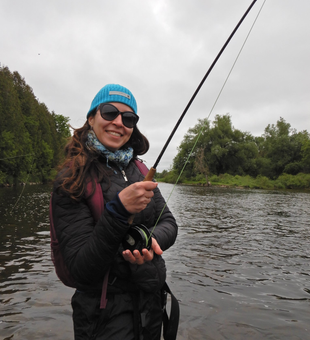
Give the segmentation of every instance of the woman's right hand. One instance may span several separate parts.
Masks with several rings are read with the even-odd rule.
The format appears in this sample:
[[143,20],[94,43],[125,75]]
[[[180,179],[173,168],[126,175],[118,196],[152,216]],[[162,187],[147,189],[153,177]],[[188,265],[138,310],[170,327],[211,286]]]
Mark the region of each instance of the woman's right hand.
[[144,182],[137,182],[127,187],[120,192],[118,196],[122,203],[125,208],[129,213],[134,214],[138,213],[146,208],[146,206],[150,203],[151,199],[154,195],[153,191],[157,186],[159,184],[151,181],[146,181]]

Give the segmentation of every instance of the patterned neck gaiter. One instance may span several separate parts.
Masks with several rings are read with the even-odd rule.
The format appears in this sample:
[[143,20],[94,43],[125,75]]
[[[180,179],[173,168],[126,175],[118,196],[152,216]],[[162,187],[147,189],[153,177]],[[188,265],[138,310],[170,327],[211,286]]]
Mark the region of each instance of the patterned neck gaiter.
[[86,143],[86,144],[88,148],[97,152],[100,154],[104,155],[107,161],[107,164],[106,162],[107,167],[111,168],[108,163],[113,162],[122,170],[127,167],[127,166],[133,157],[133,148],[131,147],[126,148],[128,149],[120,149],[113,152],[107,149],[98,139],[96,135],[93,130],[90,130],[88,134],[88,139]]

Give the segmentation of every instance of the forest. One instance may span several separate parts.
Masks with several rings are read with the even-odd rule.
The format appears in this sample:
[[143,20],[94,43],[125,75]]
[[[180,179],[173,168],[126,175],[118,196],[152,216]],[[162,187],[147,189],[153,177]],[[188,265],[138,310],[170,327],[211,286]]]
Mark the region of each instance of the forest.
[[[258,137],[253,136],[248,132],[243,132],[233,127],[231,116],[227,114],[222,116],[217,115],[212,123],[206,119],[202,119],[185,134],[170,169],[156,174],[156,180],[172,183],[185,183],[205,185],[212,184],[220,185],[224,184],[257,188],[310,188],[310,135],[306,130],[298,132],[287,122],[282,117],[274,124],[270,124],[266,127],[262,136]],[[32,89],[17,71],[12,72],[6,67],[0,67],[0,185],[4,186],[25,183],[46,183],[54,179],[58,165],[63,161],[63,149],[70,135],[69,118],[49,111],[46,105],[38,100],[34,94]]]
[[192,128],[188,130],[178,148],[178,152],[170,170],[157,174],[157,180],[173,183],[177,183],[224,184],[236,186],[244,186],[256,188],[310,188],[310,136],[306,130],[298,132],[281,117],[277,122],[266,127],[262,136],[256,138],[247,132],[243,132],[233,127],[230,114],[221,116],[217,115],[212,124],[207,119],[201,120]]
[[46,105],[38,100],[34,94],[32,89],[21,76],[18,72],[11,72],[8,67],[0,67],[0,180],[0,186],[14,185],[28,182],[39,183],[46,183],[53,179],[57,167],[63,159],[63,150],[68,138],[71,134],[68,122],[69,118],[63,116],[49,111]]

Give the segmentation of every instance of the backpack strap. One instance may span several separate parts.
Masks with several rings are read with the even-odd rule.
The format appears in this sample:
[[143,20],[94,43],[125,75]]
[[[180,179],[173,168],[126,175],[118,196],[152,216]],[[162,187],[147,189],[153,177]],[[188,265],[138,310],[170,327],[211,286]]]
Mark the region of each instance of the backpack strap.
[[100,183],[98,183],[97,179],[95,179],[96,187],[95,185],[95,190],[93,195],[91,195],[92,189],[92,181],[89,181],[87,184],[85,193],[85,197],[87,201],[89,207],[94,218],[94,219],[96,223],[99,219],[104,210],[104,201]]
[[[94,193],[92,195],[92,181],[88,181],[85,192],[85,197],[87,201],[88,206],[91,211],[91,212],[96,223],[98,221],[104,210],[104,200],[102,192],[100,183],[97,180],[97,178],[95,178],[95,182],[96,184]],[[106,297],[107,293],[108,280],[109,276],[110,268],[109,268],[106,273],[104,277],[100,302],[100,307],[102,309],[106,309],[107,299]]]
[[146,165],[141,161],[143,160],[137,159],[133,160],[135,161],[135,163],[142,175],[146,176],[149,171],[149,170]]
[[178,301],[174,295],[172,293],[166,281],[163,287],[164,292],[169,293],[171,297],[171,303],[170,318],[168,318],[166,307],[167,306],[164,306],[163,319],[163,335],[165,340],[175,340],[177,335],[179,320],[180,311],[179,310],[179,305]]

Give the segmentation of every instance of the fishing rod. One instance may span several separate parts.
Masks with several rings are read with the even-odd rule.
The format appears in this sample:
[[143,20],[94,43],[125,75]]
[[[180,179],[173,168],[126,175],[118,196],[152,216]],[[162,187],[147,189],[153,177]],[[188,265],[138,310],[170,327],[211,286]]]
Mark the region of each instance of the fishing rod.
[[[157,167],[170,142],[183,119],[195,98],[217,62],[240,26],[256,2],[258,0],[253,0],[248,8],[241,18],[221,49],[206,73],[189,101],[177,122],[160,153],[154,164],[150,169],[146,176],[145,175],[144,181],[152,181],[155,175]],[[131,227],[123,242],[124,249],[129,249],[132,251],[136,249],[140,250],[140,253],[143,248],[150,249],[152,241],[151,236],[153,232],[154,228],[153,227],[152,233],[143,225],[139,225]],[[128,218],[128,223],[132,225],[135,214]]]
[[195,91],[180,117],[171,133],[166,142],[158,157],[153,166],[149,171],[144,180],[146,181],[150,181],[153,179],[156,172],[156,169],[171,140],[182,121],[187,112],[195,98],[217,62],[226,48],[229,43],[244,20],[256,2],[258,0],[253,0],[249,7],[244,14],[230,35],[221,49],[211,65],[203,78]]

